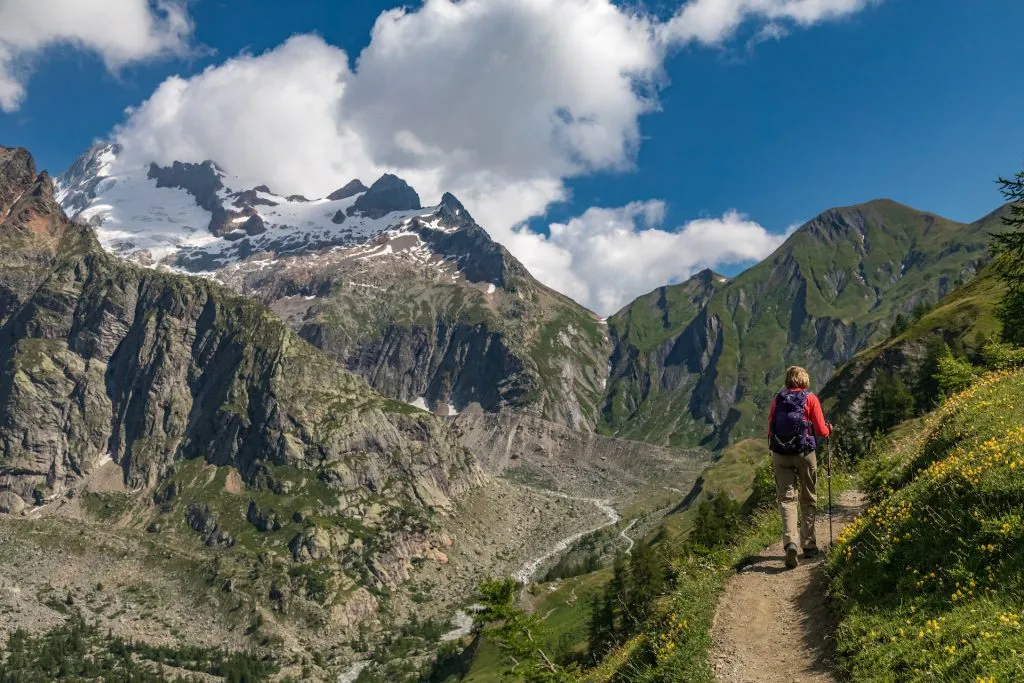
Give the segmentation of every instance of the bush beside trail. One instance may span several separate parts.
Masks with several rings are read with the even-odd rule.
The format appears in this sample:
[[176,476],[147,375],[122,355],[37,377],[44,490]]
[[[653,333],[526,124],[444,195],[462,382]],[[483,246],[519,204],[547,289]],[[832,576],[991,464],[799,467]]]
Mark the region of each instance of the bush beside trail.
[[836,641],[843,666],[854,680],[1003,681],[1024,680],[1024,513],[1024,370],[1006,370],[987,375],[968,389],[948,399],[917,431],[863,464],[873,506],[843,533],[830,560],[833,594],[837,597],[842,615]]

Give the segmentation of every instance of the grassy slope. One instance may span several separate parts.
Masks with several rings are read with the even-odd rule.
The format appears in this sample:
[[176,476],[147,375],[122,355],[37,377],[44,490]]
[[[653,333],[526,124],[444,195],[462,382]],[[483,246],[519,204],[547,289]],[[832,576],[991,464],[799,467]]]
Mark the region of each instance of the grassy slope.
[[[710,495],[724,492],[737,500],[747,501],[751,496],[757,471],[764,461],[765,451],[763,441],[748,440],[726,449],[702,474],[700,482],[688,497],[689,504],[666,515],[656,545],[664,555],[672,557],[692,530],[697,506]],[[546,652],[585,652],[592,609],[592,600],[603,592],[612,575],[611,570],[607,568],[595,572],[536,587],[537,598],[529,600],[533,613],[545,617],[546,632],[540,636],[546,643]],[[483,683],[499,680],[502,669],[500,654],[495,646],[484,640],[475,654],[471,670],[464,680],[468,682]],[[722,577],[697,571],[692,577],[695,585],[679,589],[689,595],[700,596],[702,603],[693,605],[693,609],[714,609],[714,587]],[[616,652],[609,661],[624,657],[621,652]],[[609,663],[602,671],[615,668]],[[690,597],[679,598],[687,603]]]
[[[701,389],[712,414],[695,417],[692,403],[697,379],[666,389],[655,377],[643,397],[644,372],[614,377],[607,392],[613,410],[606,410],[606,430],[628,438],[662,443],[691,444],[710,438],[720,446],[725,438],[738,439],[757,434],[759,419],[787,364],[800,363],[822,380],[834,369],[823,350],[845,355],[881,338],[895,315],[922,300],[934,300],[942,282],[949,288],[974,261],[983,258],[988,234],[999,226],[996,214],[967,227],[887,200],[828,212],[798,231],[771,257],[748,270],[717,291],[707,305],[707,314],[721,320],[720,356],[712,367],[713,387]],[[621,338],[624,321],[636,327],[634,307],[647,308],[642,299],[611,319],[614,332]],[[694,320],[680,317],[670,326],[648,334],[646,338],[670,340]],[[849,340],[818,329],[822,321],[845,326]],[[643,371],[650,363],[643,348],[634,344]],[[862,221],[866,227],[864,240],[850,224]],[[642,397],[631,411],[625,397]],[[714,428],[724,424],[729,426],[729,434]],[[640,336],[631,330],[627,338]]]
[[967,391],[951,399],[875,461],[867,469],[874,506],[843,534],[831,561],[832,589],[843,608],[837,642],[844,666],[855,680],[1011,681],[1024,679],[1021,624],[1024,584],[1024,414],[1018,409],[1024,399],[1024,372],[992,374]]

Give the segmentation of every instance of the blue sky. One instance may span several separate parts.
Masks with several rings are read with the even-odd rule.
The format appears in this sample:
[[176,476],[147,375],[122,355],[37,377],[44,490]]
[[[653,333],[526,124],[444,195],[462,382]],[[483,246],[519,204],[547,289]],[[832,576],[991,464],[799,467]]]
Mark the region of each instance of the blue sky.
[[[1007,0],[886,0],[806,27],[784,22],[786,36],[756,42],[752,39],[767,23],[749,20],[717,46],[694,41],[672,47],[665,60],[659,110],[639,115],[640,144],[632,168],[561,174],[571,200],[552,202],[529,222],[534,230],[546,235],[549,222],[567,223],[585,216],[590,207],[626,207],[632,202],[659,200],[665,209],[654,222],[668,232],[695,219],[721,217],[733,209],[775,234],[828,208],[885,196],[962,221],[976,219],[1000,204],[993,178],[1024,168],[1024,140],[1015,121],[1024,107],[1024,89],[1013,69],[1019,37],[1014,28],[1024,24],[1024,3]],[[194,27],[188,53],[129,63],[112,73],[95,51],[56,45],[32,53],[25,97],[18,110],[0,114],[0,144],[25,146],[35,153],[40,167],[61,171],[92,142],[125,120],[124,108],[142,104],[169,75],[188,77],[246,51],[257,55],[280,45],[294,34],[314,33],[354,58],[370,43],[371,30],[380,13],[395,6],[392,2],[295,2],[197,0],[186,6]],[[637,210],[606,217],[644,227]],[[659,2],[655,10],[667,20],[683,3]],[[734,272],[739,266],[725,258],[721,268]],[[535,268],[556,268],[555,260]],[[668,280],[688,274],[682,269]],[[588,229],[586,220],[574,232]]]

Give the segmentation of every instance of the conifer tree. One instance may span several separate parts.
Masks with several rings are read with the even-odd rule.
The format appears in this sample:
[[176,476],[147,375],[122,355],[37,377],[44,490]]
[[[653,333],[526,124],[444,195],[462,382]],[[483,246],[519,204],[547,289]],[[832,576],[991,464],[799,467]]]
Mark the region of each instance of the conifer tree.
[[1008,291],[997,311],[1003,325],[1003,333],[1005,340],[1020,345],[1024,345],[1024,172],[1019,172],[1011,179],[1000,178],[999,182],[1003,196],[1010,204],[1009,215],[1003,217],[1003,223],[1010,229],[1002,233],[993,235],[992,248],[998,273],[1008,286]]

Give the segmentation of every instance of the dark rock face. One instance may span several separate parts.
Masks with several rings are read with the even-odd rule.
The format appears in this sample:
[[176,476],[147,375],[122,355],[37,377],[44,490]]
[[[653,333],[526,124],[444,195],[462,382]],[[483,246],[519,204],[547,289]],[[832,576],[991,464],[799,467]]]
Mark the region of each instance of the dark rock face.
[[340,210],[338,210],[331,219],[333,223],[339,225],[345,222],[346,217],[344,213]]
[[222,207],[217,193],[224,187],[217,169],[211,161],[206,161],[200,164],[176,162],[169,167],[161,167],[151,162],[147,177],[156,181],[157,188],[176,188],[184,190],[194,197],[198,206],[212,212]]
[[273,207],[278,205],[277,203],[259,196],[256,189],[237,192],[231,195],[233,199],[233,205],[241,209],[254,206],[261,205]]
[[259,532],[275,531],[282,528],[282,524],[278,516],[274,511],[261,509],[255,502],[250,501],[247,511],[247,521],[255,527]]
[[221,529],[218,521],[206,504],[197,504],[193,503],[187,509],[185,515],[186,521],[193,530],[203,536],[203,541],[207,546],[232,547],[235,543],[235,539]]
[[378,340],[350,347],[344,338],[331,334],[330,329],[314,323],[300,329],[299,334],[332,356],[340,359],[352,371],[362,376],[378,391],[407,402],[423,397],[432,405],[450,402],[458,406],[479,403],[485,410],[492,411],[519,404],[537,388],[527,374],[522,360],[508,349],[501,334],[489,331],[485,325],[471,326],[460,323],[451,324],[439,319],[433,328],[415,327],[411,329],[393,325]]
[[405,181],[391,174],[385,174],[358,198],[349,210],[350,214],[359,213],[372,218],[379,218],[391,212],[398,211],[416,210],[421,208],[419,195]]
[[334,201],[345,199],[367,191],[367,188],[360,180],[356,179],[351,181],[343,187],[333,192],[327,196],[327,200]]
[[224,188],[220,172],[210,160],[200,164],[175,162],[169,167],[161,167],[151,162],[147,177],[156,181],[157,188],[176,188],[184,190],[194,197],[198,206],[212,213],[209,229],[212,234],[219,236],[233,229],[230,223],[232,216],[222,205],[218,192]]
[[428,229],[419,219],[413,221],[412,228],[433,251],[457,262],[460,269],[470,282],[488,282],[504,288],[517,278],[530,278],[528,271],[501,245],[493,241],[487,232],[477,224],[469,213],[453,195],[446,193],[443,197],[438,213],[440,225],[449,230],[441,231]]
[[241,228],[247,235],[252,236],[258,235],[263,233],[267,230],[264,220],[258,215],[252,215],[242,224]]

